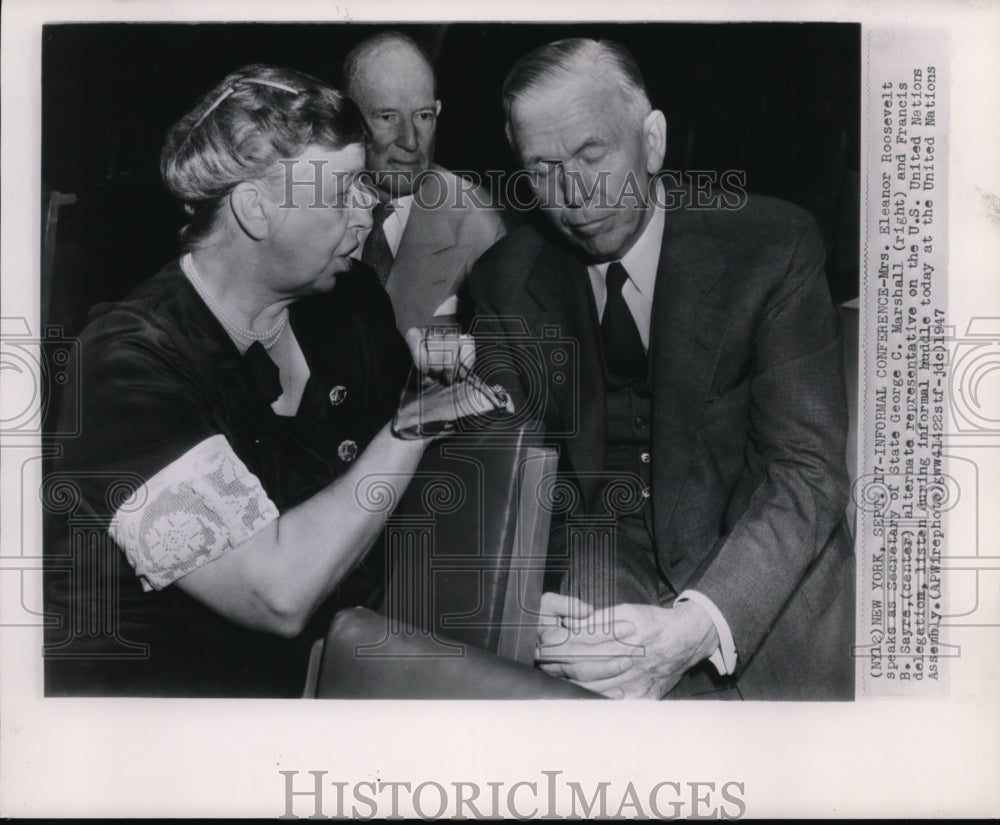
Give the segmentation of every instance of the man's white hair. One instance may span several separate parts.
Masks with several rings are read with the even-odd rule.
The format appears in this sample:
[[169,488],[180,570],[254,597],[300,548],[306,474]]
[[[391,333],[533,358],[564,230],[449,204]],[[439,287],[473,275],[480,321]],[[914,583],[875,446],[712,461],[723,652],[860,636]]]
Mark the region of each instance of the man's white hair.
[[511,121],[514,108],[518,101],[536,91],[555,88],[579,80],[582,75],[614,83],[621,91],[627,115],[640,125],[652,110],[641,72],[630,52],[616,41],[581,38],[570,38],[553,42],[537,48],[520,59],[509,72],[502,87],[502,98],[508,139],[512,141]]
[[435,98],[437,91],[437,81],[431,60],[425,49],[410,36],[394,30],[377,34],[358,43],[346,56],[342,65],[342,74],[345,91],[353,98],[357,91],[357,84],[360,78],[363,66],[370,57],[386,47],[395,46],[408,49],[424,63],[431,78]]

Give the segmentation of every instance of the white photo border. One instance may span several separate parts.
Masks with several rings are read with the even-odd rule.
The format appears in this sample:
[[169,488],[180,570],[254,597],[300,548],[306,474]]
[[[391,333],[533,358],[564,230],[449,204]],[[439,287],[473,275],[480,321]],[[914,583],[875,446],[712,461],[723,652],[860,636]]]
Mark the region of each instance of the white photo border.
[[[638,790],[674,781],[690,794],[705,793],[704,783],[741,783],[745,810],[728,810],[754,817],[994,816],[1000,813],[1000,690],[1000,606],[1000,511],[989,503],[1000,489],[1000,443],[969,435],[982,499],[973,522],[948,523],[948,542],[985,558],[976,569],[981,626],[954,629],[950,640],[961,647],[944,697],[876,698],[839,705],[744,703],[560,703],[339,702],[42,698],[41,628],[6,625],[0,612],[0,814],[11,816],[279,816],[285,811],[285,771],[324,771],[326,782],[473,783],[488,792],[488,783],[544,782],[552,770],[590,790],[609,782],[614,813],[629,782]],[[947,308],[949,323],[964,334],[973,318],[1000,318],[1000,116],[993,91],[1000,72],[1000,16],[997,2],[843,2],[738,4],[734,2],[607,3],[519,2],[471,7],[457,3],[289,2],[203,0],[33,3],[9,0],[2,9],[2,210],[0,302],[5,317],[39,318],[41,29],[44,22],[98,20],[416,21],[426,19],[570,21],[627,20],[719,21],[760,19],[862,22],[863,46],[873,31],[891,31],[905,44],[908,31],[946,31],[949,41],[948,271]],[[39,465],[7,438],[1,451],[0,605],[39,605],[30,565],[17,562],[18,547],[41,547],[41,509],[22,494],[40,479]],[[984,401],[1000,401],[995,370],[981,384]],[[312,811],[296,803],[299,816]]]

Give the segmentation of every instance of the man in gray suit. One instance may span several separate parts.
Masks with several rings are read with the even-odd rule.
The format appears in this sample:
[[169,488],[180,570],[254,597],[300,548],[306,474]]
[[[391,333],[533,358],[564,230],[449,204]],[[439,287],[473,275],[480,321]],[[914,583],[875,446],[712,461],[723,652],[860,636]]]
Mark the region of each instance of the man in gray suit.
[[[544,596],[536,660],[542,669],[612,697],[693,697],[789,699],[847,699],[853,696],[854,561],[842,520],[848,490],[845,463],[847,417],[839,326],[823,271],[824,251],[817,227],[806,211],[776,199],[754,197],[710,210],[670,209],[656,178],[667,145],[665,117],[651,107],[639,69],[629,53],[615,42],[571,39],[542,46],[516,63],[503,86],[509,140],[532,179],[545,219],[517,228],[481,258],[468,281],[476,313],[477,367],[490,382],[503,381],[517,405],[537,409],[561,450],[561,469],[578,494],[578,503],[553,532],[548,559],[563,575]],[[576,347],[573,382],[522,367],[540,347],[558,340]],[[525,339],[540,343],[515,354]],[[613,541],[601,532],[610,521]]]
[[391,298],[400,332],[419,325],[453,321],[459,309],[457,294],[475,260],[505,233],[499,210],[483,208],[488,194],[433,163],[437,119],[441,111],[433,70],[425,53],[412,39],[398,32],[385,32],[361,42],[345,58],[343,71],[347,94],[358,104],[372,132],[366,138],[366,163],[373,176],[379,201],[373,211],[373,227],[363,242],[360,258],[376,271]]

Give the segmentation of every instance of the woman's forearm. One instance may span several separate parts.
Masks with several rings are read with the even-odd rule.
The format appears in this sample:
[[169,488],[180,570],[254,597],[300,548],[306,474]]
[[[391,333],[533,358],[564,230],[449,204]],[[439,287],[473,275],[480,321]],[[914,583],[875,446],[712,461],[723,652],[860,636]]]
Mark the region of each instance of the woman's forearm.
[[387,424],[376,436],[350,470],[311,498],[283,514],[278,520],[275,544],[274,569],[277,591],[285,593],[294,610],[304,611],[303,624],[318,606],[361,560],[383,529],[388,510],[384,508],[366,509],[362,504],[366,486],[376,480],[391,489],[391,501],[398,501],[406,489],[425,449],[427,441],[404,440],[394,437]]
[[374,512],[360,505],[365,486],[375,480],[389,488],[385,492],[397,501],[406,488],[428,442],[421,440],[402,440],[393,436],[388,425],[380,430],[351,468],[334,482],[279,517],[267,527],[220,558],[196,569],[175,584],[234,622],[288,637],[298,634],[318,606],[360,561],[384,527],[386,510]]

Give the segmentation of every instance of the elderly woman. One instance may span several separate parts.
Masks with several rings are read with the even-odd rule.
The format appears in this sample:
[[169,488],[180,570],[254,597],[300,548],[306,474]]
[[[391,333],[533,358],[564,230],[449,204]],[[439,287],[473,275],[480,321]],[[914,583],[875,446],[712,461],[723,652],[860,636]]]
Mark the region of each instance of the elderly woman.
[[[101,585],[99,548],[77,552],[71,577],[53,576],[48,610],[85,615],[112,607],[103,633],[79,633],[66,648],[52,648],[47,676],[50,693],[294,696],[302,690],[308,644],[336,607],[364,602],[379,577],[355,570],[382,530],[385,514],[369,512],[355,500],[359,483],[374,473],[402,493],[428,441],[398,438],[390,425],[413,359],[395,328],[391,306],[375,275],[350,258],[370,220],[371,198],[357,182],[364,163],[363,122],[357,108],[336,90],[293,70],[254,65],[229,75],[170,130],[160,157],[163,179],[191,219],[182,232],[183,255],[118,303],[96,307],[82,338],[83,434],[67,443],[60,470],[77,480],[84,510],[98,518],[126,559],[112,580]],[[109,479],[129,481],[139,488],[129,499],[105,504]]]

